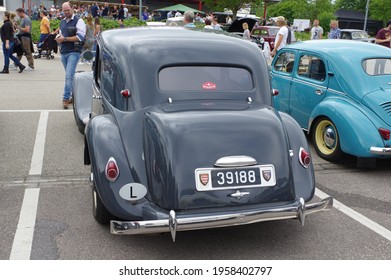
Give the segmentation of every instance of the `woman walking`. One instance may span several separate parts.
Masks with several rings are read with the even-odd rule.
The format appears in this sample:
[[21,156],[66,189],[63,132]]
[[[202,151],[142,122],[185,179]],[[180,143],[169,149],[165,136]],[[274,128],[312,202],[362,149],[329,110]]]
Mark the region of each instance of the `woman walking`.
[[1,39],[3,43],[4,66],[3,69],[0,73],[1,74],[8,74],[9,72],[9,67],[10,59],[20,68],[19,73],[23,72],[23,71],[26,67],[20,63],[20,61],[13,55],[14,41],[15,41],[14,36],[14,28],[12,22],[12,21],[15,16],[16,15],[9,12],[5,12],[4,15],[4,21],[0,31],[1,33]]

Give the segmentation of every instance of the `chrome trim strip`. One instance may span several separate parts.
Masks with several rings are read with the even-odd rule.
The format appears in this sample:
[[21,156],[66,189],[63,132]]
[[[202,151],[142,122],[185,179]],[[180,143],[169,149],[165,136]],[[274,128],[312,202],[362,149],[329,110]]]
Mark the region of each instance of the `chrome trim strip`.
[[341,95],[347,95],[345,92],[339,91],[332,89],[329,88],[328,91],[329,92],[335,93]]
[[121,221],[111,220],[110,225],[111,233],[117,235],[128,235],[145,234],[171,232],[173,241],[175,241],[176,232],[181,231],[196,230],[214,228],[242,225],[268,221],[299,218],[303,226],[305,216],[311,214],[322,211],[330,210],[333,206],[333,197],[328,197],[319,202],[306,205],[303,198],[301,198],[293,204],[288,206],[277,208],[264,208],[256,210],[251,210],[239,212],[236,211],[224,214],[219,214],[206,216],[186,217],[179,217],[172,209],[168,219],[143,221]]
[[239,167],[255,165],[257,164],[257,162],[255,158],[248,156],[241,155],[237,156],[230,156],[219,158],[214,164],[214,166],[219,167]]
[[372,147],[371,146],[370,151],[372,154],[385,155],[391,155],[391,148],[381,147]]
[[296,78],[295,79],[294,77],[293,82],[295,82],[307,85],[313,86],[318,88],[321,89],[327,90],[327,87],[320,84],[313,82],[315,83],[311,82],[303,81],[303,80]]

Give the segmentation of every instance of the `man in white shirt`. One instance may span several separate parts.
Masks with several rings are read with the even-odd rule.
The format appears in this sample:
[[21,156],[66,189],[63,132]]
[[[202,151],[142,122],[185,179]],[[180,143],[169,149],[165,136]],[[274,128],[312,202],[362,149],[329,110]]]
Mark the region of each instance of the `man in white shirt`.
[[288,36],[289,32],[289,30],[286,25],[286,21],[284,17],[280,16],[276,19],[277,26],[281,27],[280,28],[277,34],[275,39],[274,48],[270,55],[273,56],[277,53],[277,51],[284,47],[287,43]]
[[311,30],[311,40],[320,39],[322,39],[323,33],[323,29],[320,25],[319,27],[319,20],[317,19],[315,19],[313,23],[313,26]]

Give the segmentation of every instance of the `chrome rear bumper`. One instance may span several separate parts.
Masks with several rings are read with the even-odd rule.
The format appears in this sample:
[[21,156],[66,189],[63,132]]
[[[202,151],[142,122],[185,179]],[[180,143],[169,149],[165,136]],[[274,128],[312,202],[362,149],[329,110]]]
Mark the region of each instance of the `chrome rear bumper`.
[[391,148],[381,147],[372,147],[371,146],[370,151],[372,154],[383,155],[391,155]]
[[305,216],[316,212],[328,210],[332,208],[333,204],[333,197],[328,197],[319,202],[306,205],[304,199],[301,198],[297,203],[285,207],[275,208],[265,208],[251,211],[235,212],[221,214],[190,217],[184,217],[176,216],[175,211],[171,210],[169,215],[169,219],[142,221],[110,221],[111,234],[124,235],[146,234],[171,232],[173,241],[175,241],[176,233],[178,231],[196,230],[203,229],[243,225],[267,221],[298,218],[302,225],[304,226]]

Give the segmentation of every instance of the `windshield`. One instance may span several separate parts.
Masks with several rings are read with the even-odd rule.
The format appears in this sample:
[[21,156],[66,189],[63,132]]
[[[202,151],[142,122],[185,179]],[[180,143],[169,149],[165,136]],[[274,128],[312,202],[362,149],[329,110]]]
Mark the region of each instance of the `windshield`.
[[213,66],[175,66],[165,68],[160,71],[158,79],[159,83],[159,88],[162,90],[175,91],[215,91],[246,92],[254,90],[254,85],[251,73],[247,69],[235,67]]
[[372,76],[385,75],[391,75],[391,58],[377,58],[373,59],[368,59],[363,61],[362,64],[364,70],[367,74]]
[[352,39],[363,39],[368,38],[368,36],[366,32],[362,31],[355,31],[357,32],[352,32]]

